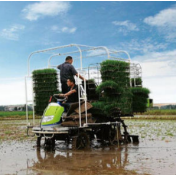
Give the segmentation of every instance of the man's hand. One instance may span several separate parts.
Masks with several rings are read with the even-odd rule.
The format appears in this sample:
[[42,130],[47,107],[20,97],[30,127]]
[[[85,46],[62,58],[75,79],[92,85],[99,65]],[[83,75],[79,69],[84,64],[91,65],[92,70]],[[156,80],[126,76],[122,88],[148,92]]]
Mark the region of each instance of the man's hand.
[[[86,80],[86,79],[79,74],[79,78],[83,80],[83,81]],[[78,78],[78,73],[76,75]]]
[[59,97],[65,97],[65,94],[58,94]]

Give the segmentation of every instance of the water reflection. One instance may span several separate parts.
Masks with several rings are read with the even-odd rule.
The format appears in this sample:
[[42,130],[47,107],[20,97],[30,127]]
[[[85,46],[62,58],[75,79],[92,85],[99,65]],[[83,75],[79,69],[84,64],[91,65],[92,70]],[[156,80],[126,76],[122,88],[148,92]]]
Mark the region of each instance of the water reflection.
[[[109,147],[103,148],[93,149],[85,151],[76,151],[60,149],[58,149],[54,150],[55,151],[43,149],[45,148],[36,149],[37,161],[38,162],[34,161],[32,169],[36,171],[38,175],[39,174],[131,174],[132,171],[127,170],[126,167],[129,163],[128,158],[128,147],[124,146],[120,148],[113,146],[114,147]],[[135,174],[134,172],[133,170],[133,174]]]

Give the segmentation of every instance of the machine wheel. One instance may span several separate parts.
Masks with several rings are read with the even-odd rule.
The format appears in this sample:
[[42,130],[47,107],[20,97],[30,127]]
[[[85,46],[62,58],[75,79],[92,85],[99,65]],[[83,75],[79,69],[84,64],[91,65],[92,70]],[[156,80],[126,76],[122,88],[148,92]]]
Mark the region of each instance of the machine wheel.
[[41,137],[37,137],[37,142],[36,140],[37,147],[40,147],[41,145]]
[[111,126],[108,131],[109,133],[109,141],[110,145],[113,145],[115,141],[117,131],[115,127],[116,126]]
[[76,150],[77,149],[88,149],[90,146],[90,141],[89,136],[84,132],[80,132],[78,136],[72,138],[72,149]]
[[106,144],[111,145],[112,145],[116,143],[117,142],[116,138],[117,130],[114,125],[110,125],[112,126],[103,126],[100,128],[98,134],[97,132],[98,137],[100,140],[102,145],[108,145]]
[[45,138],[45,145],[44,143],[45,147],[50,147],[54,148],[55,146],[55,137],[51,138]]

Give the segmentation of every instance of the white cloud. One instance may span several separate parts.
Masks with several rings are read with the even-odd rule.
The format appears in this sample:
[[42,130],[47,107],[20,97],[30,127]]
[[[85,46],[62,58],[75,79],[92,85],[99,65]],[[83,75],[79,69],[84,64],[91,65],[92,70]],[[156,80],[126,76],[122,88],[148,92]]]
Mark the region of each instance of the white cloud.
[[146,17],[144,20],[145,23],[151,26],[157,27],[160,33],[161,32],[166,38],[167,39],[175,39],[176,37],[175,29],[176,25],[176,6],[173,6],[173,7],[162,10],[160,12],[153,16]]
[[145,38],[147,39],[139,40],[133,39],[127,42],[121,42],[117,44],[119,45],[111,48],[113,48],[117,50],[125,50],[129,52],[130,53],[135,53],[137,52],[141,54],[157,51],[163,50],[167,48],[168,44],[167,42],[163,43],[159,43],[150,38]]
[[176,50],[170,50],[172,51],[156,52],[149,52],[143,55],[139,55],[134,57],[133,59],[136,61],[145,62],[162,62],[162,61],[170,63],[171,61],[172,63],[171,65],[174,66],[173,64],[174,61],[176,64]]
[[[25,88],[24,77],[22,81],[22,79],[6,79],[5,81],[1,79],[0,84],[0,93],[1,91],[0,105],[12,105],[21,104],[25,104]],[[32,97],[32,89],[31,84],[32,83],[28,82],[28,97],[31,101]]]
[[122,32],[125,30],[132,31],[139,31],[139,29],[136,25],[136,24],[129,22],[131,21],[125,20],[127,21],[113,21],[112,23],[117,26],[120,26],[119,31]]
[[62,33],[68,33],[72,34],[76,32],[77,28],[75,27],[72,28],[66,27],[59,28],[59,27],[55,25],[51,27],[51,30],[58,33],[64,32]]
[[51,30],[55,31],[59,31],[59,27],[55,25],[54,24],[51,28]]
[[106,50],[102,49],[97,49],[93,50],[87,51],[86,56],[90,57],[99,55],[103,55],[107,54]]
[[143,85],[151,90],[151,98],[155,99],[154,100],[154,103],[175,103],[176,101],[176,83],[175,85],[176,77],[176,73],[175,69],[176,65],[176,50],[172,50],[174,51],[156,52],[150,52],[145,54],[145,55],[136,56],[131,60],[133,61],[137,61],[142,67],[142,74],[144,83]]
[[62,32],[64,32],[68,31],[68,27],[64,27],[60,30],[62,30]]
[[78,29],[76,27],[72,28],[64,27],[60,30],[63,32],[66,33],[73,33]]
[[71,6],[69,2],[53,1],[46,1],[42,2],[39,2],[31,4],[25,7],[22,11],[24,13],[24,17],[29,20],[32,21],[37,20],[42,17],[45,16],[54,16],[61,15],[67,13]]
[[45,40],[44,41],[40,42],[42,41],[38,42],[43,45],[47,46],[47,45],[55,47],[56,45],[60,45],[60,42],[58,41],[51,41],[47,40],[49,41]]
[[155,78],[145,79],[144,77],[143,82],[144,80],[143,86],[149,88],[151,91],[150,97],[154,100],[154,103],[176,103],[176,86],[175,84],[176,80],[176,76],[172,77],[158,77],[157,79]]
[[150,16],[144,19],[144,22],[152,26],[163,27],[163,26],[167,26],[176,27],[176,7],[171,8],[165,9],[164,9],[154,16]]
[[168,77],[172,75],[173,69],[169,64],[169,61],[154,61],[152,62],[141,62],[140,66],[141,65],[142,66],[143,76],[144,78],[163,77]]
[[15,25],[14,25],[9,28],[5,28],[0,32],[0,36],[9,40],[19,40],[19,33],[20,31],[25,29],[25,27],[26,26],[17,24]]

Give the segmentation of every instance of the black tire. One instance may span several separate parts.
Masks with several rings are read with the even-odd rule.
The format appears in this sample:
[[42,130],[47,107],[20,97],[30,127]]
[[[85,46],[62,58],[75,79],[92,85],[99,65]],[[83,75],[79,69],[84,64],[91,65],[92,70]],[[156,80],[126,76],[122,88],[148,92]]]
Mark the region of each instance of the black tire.
[[55,146],[55,140],[56,142],[55,137],[54,137],[50,140],[52,140],[52,145],[53,149]]
[[97,134],[98,139],[99,139],[102,145],[113,145],[115,141],[116,134],[117,132],[114,126],[111,126],[107,125],[109,126],[104,126],[100,128]]
[[84,132],[82,132],[78,134],[78,136],[72,138],[72,149],[75,150],[84,149],[88,149],[90,146],[90,141],[89,136]]
[[51,138],[47,138],[49,139],[45,138],[45,145],[44,143],[45,147],[50,147],[54,148],[55,146],[55,137]]
[[110,145],[114,145],[117,141],[114,139],[116,139],[117,129],[116,131],[115,126],[110,126],[108,133],[109,131],[109,141]]
[[37,139],[36,143],[37,147],[40,147],[41,145],[41,137],[37,137]]

